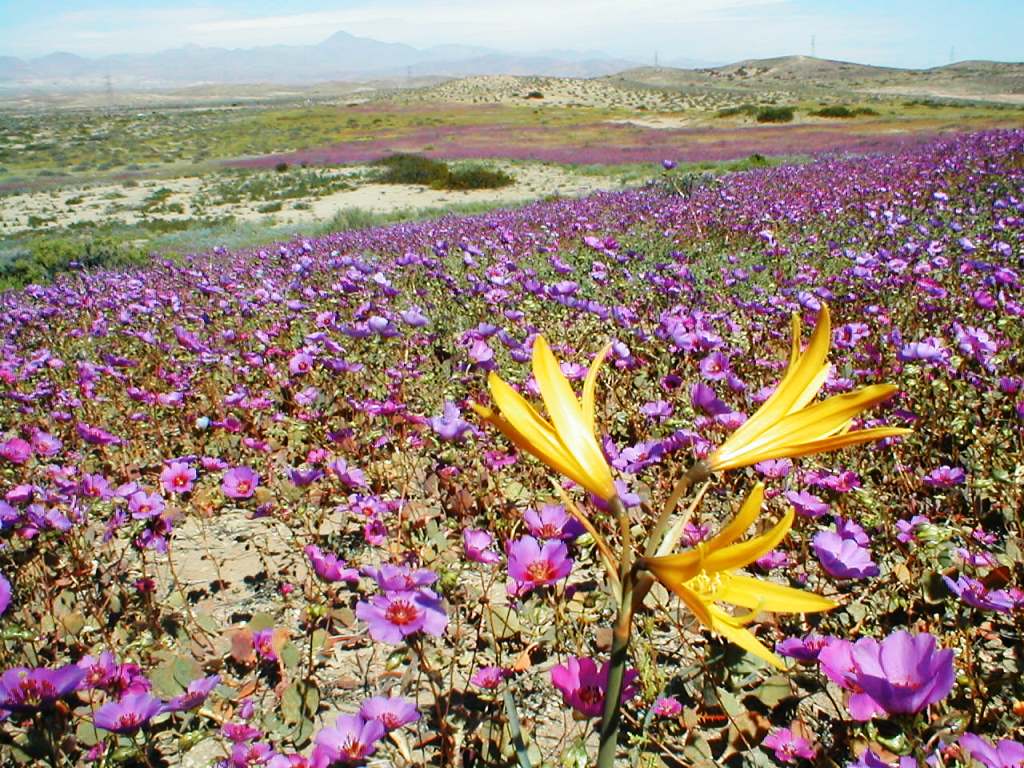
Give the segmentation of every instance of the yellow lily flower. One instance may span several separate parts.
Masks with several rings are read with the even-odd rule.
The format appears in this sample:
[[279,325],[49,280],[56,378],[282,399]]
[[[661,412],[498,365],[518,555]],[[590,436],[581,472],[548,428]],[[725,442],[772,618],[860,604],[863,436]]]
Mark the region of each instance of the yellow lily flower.
[[800,354],[800,318],[794,313],[792,321],[792,343],[789,366],[777,388],[755,413],[709,456],[705,463],[711,471],[723,471],[751,465],[766,459],[792,458],[829,451],[856,444],[910,433],[910,429],[883,427],[848,432],[852,419],[863,411],[891,397],[897,388],[890,384],[872,385],[809,405],[819,392],[829,373],[830,365],[825,362],[831,339],[831,323],[828,307],[823,304],[810,342],[806,350]]
[[[784,668],[780,659],[745,628],[760,611],[797,613],[818,612],[833,609],[837,604],[819,595],[754,578],[737,572],[777,546],[791,528],[795,514],[793,508],[768,532],[741,543],[734,543],[754,521],[761,509],[764,486],[759,482],[742,504],[735,518],[713,538],[686,552],[665,556],[641,558],[637,567],[647,570],[682,600],[704,626],[780,669]],[[721,602],[747,608],[750,612],[741,616],[733,615],[715,605]]]
[[532,348],[532,370],[551,421],[541,416],[535,408],[493,371],[489,374],[488,385],[498,413],[476,403],[471,404],[478,415],[501,431],[511,442],[605,501],[612,499],[617,494],[610,469],[594,433],[594,392],[598,370],[610,348],[609,344],[597,355],[585,378],[581,402],[576,397],[544,337],[537,337]]

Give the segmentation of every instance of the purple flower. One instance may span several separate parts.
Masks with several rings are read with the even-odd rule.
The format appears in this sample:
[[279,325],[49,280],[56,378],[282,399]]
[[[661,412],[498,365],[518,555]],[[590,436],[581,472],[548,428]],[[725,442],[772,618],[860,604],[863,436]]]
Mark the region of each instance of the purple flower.
[[682,705],[675,697],[667,696],[662,696],[655,701],[651,708],[654,715],[658,717],[671,718],[678,717],[682,711]]
[[867,693],[861,687],[857,678],[859,669],[853,657],[853,644],[847,640],[831,639],[818,653],[818,660],[821,670],[831,681],[844,690],[851,691],[847,704],[850,714],[855,720],[863,722],[871,719],[877,715],[884,714],[885,710]]
[[436,581],[438,577],[436,573],[427,569],[421,569],[413,570],[407,566],[384,564],[377,568],[370,566],[362,567],[362,573],[376,581],[380,589],[387,591],[412,591],[428,586]]
[[716,416],[729,413],[731,409],[721,400],[717,397],[714,390],[708,385],[701,382],[696,382],[691,389],[691,401],[695,409],[703,412],[709,416]]
[[109,702],[100,707],[95,713],[94,722],[97,727],[116,733],[133,734],[146,724],[156,715],[160,713],[163,705],[160,700],[146,693],[133,693],[125,696],[117,702]]
[[508,542],[506,549],[508,557],[508,573],[517,588],[516,594],[522,594],[538,587],[552,584],[568,575],[572,568],[572,560],[568,558],[567,546],[559,540],[544,541],[543,545],[531,536],[525,536],[517,540]]
[[362,470],[354,467],[350,467],[345,460],[339,458],[328,465],[328,469],[332,473],[346,486],[353,489],[366,486],[367,482],[364,474]]
[[725,379],[730,371],[730,365],[729,358],[721,352],[716,350],[703,358],[699,366],[702,377],[707,380],[720,380]]
[[377,696],[366,700],[360,707],[359,714],[365,721],[376,720],[382,723],[388,732],[420,719],[421,718],[414,701],[401,697],[391,697]]
[[17,437],[15,437],[0,443],[0,457],[14,464],[24,464],[32,455],[32,446],[26,441]]
[[819,531],[813,538],[812,543],[815,553],[819,559],[824,570],[831,576],[841,579],[861,579],[879,575],[881,569],[871,560],[871,551],[861,545],[853,538],[845,538],[836,531]]
[[0,574],[0,615],[6,612],[6,611],[10,605],[12,597],[12,588],[8,579],[2,574]]
[[252,497],[260,481],[259,475],[249,467],[241,466],[229,470],[223,475],[221,486],[223,493],[228,497],[234,499],[246,499]]
[[1001,740],[994,745],[986,739],[969,732],[960,736],[959,745],[962,750],[974,760],[981,763],[988,768],[1021,768],[1024,764],[1024,744],[1008,739]]
[[102,446],[114,444],[120,444],[121,441],[115,436],[108,432],[100,428],[91,426],[81,422],[77,422],[76,427],[77,433],[82,440],[87,443]]
[[487,564],[493,564],[499,562],[501,558],[499,554],[490,549],[493,542],[491,534],[484,530],[464,529],[463,534],[464,549],[467,559],[472,561]]
[[367,602],[359,601],[356,606],[356,616],[368,624],[370,634],[373,640],[390,644],[398,644],[406,637],[421,631],[434,636],[442,635],[447,625],[448,620],[439,597],[424,591],[403,591],[374,596]]
[[949,488],[963,483],[966,477],[965,471],[959,467],[951,467],[946,464],[933,470],[923,478],[923,483],[927,486],[934,488]]
[[799,758],[810,760],[816,756],[816,751],[806,739],[793,733],[790,728],[780,728],[769,733],[762,742],[762,746],[773,750],[775,758],[781,762],[790,763],[796,763]]
[[[593,718],[602,716],[610,665],[606,661],[599,671],[593,659],[569,657],[565,663],[551,668],[551,679],[554,686],[562,693],[564,702],[586,717]],[[638,676],[636,670],[626,670],[623,677],[622,702],[628,701],[636,694],[634,682]]]
[[50,704],[75,690],[86,673],[75,664],[69,664],[57,669],[16,667],[6,670],[0,677],[0,710],[17,711],[31,711]]
[[343,581],[351,583],[357,583],[360,575],[356,569],[347,567],[346,562],[332,553],[323,553],[319,547],[313,544],[305,546],[304,551],[309,559],[315,573],[321,578],[329,582],[336,582]]
[[149,494],[142,490],[134,492],[129,498],[128,507],[133,519],[142,520],[159,516],[163,511],[165,506],[162,498],[157,493]]
[[456,442],[460,441],[466,433],[472,430],[472,426],[461,418],[461,413],[458,407],[454,402],[446,401],[444,405],[442,416],[433,416],[428,419],[429,424],[442,440]]
[[829,512],[829,505],[819,497],[811,493],[804,491],[788,491],[783,495],[786,499],[793,507],[797,514],[806,517],[820,517]]
[[302,375],[310,372],[313,366],[313,360],[312,356],[304,352],[297,352],[290,358],[288,366],[289,372],[293,375]]
[[162,470],[160,478],[163,486],[168,492],[181,494],[191,492],[196,476],[196,470],[182,462],[172,461]]
[[956,580],[944,575],[943,580],[949,590],[967,604],[980,609],[1008,613],[1012,612],[1015,606],[1015,600],[1006,590],[989,590],[982,581],[961,574]]
[[780,654],[804,662],[812,662],[817,660],[821,651],[834,639],[827,636],[822,636],[812,632],[802,638],[796,637],[788,638],[776,644],[776,651]]
[[672,404],[664,400],[649,401],[640,407],[640,412],[648,418],[655,421],[662,422],[672,416],[673,410]]
[[585,531],[581,523],[568,514],[563,506],[558,504],[546,504],[537,509],[528,509],[523,516],[530,533],[536,538],[544,540],[556,539],[570,542]]
[[162,712],[175,712],[193,709],[201,705],[206,699],[216,686],[220,684],[221,678],[217,673],[216,674],[190,682],[185,693],[175,697],[163,705]]
[[469,680],[472,684],[483,689],[490,690],[496,689],[509,674],[508,670],[497,666],[487,666],[479,668],[474,673]]
[[896,525],[898,532],[896,537],[898,541],[905,543],[909,543],[915,540],[916,534],[916,530],[920,527],[929,523],[929,519],[925,516],[921,515],[915,515],[909,520],[897,520]]
[[677,165],[676,161],[669,159],[665,159],[661,161],[663,169],[667,171],[674,169]]
[[338,764],[347,765],[362,764],[368,756],[374,754],[377,742],[384,737],[386,730],[384,725],[376,719],[364,720],[360,715],[342,715],[337,718],[334,726],[325,728],[318,732],[314,739],[314,747],[311,754],[311,761],[313,768],[330,768]]
[[857,668],[856,683],[889,714],[914,714],[946,697],[952,689],[955,679],[953,651],[949,649],[936,650],[936,638],[927,632],[913,636],[902,630],[893,633],[880,643],[870,638],[862,638],[852,647],[852,657]]

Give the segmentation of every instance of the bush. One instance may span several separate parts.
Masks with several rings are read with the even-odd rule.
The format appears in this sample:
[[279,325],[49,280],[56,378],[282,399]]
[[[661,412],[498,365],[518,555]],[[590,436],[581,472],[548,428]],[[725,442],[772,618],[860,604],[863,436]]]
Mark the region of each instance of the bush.
[[374,161],[371,165],[384,167],[384,171],[376,181],[387,183],[424,185],[436,189],[463,190],[501,188],[514,183],[514,177],[502,171],[491,170],[479,165],[474,165],[452,171],[446,163],[414,154],[399,153]]
[[505,187],[514,183],[514,178],[505,172],[492,170],[479,166],[472,166],[466,168],[450,172],[444,188],[454,190],[488,189]]
[[146,254],[128,243],[109,237],[78,239],[59,237],[38,240],[32,243],[27,250],[0,265],[0,289],[18,288],[33,283],[49,282],[59,274],[78,269],[113,268],[142,264],[146,259]]
[[758,123],[782,123],[791,122],[794,117],[794,109],[791,107],[764,107],[757,112],[756,119]]
[[543,99],[544,97],[543,93],[538,90],[533,90],[527,94],[526,98],[531,99]]

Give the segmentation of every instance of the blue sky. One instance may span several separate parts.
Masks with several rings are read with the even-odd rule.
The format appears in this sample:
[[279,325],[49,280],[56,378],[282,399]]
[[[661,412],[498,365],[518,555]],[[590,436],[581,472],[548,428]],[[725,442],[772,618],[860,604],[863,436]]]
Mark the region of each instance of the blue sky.
[[0,55],[34,57],[58,50],[89,56],[126,52],[150,52],[191,43],[236,48],[262,45],[316,43],[336,30],[419,47],[450,43],[473,44],[521,52],[555,49],[596,50],[649,63],[657,52],[662,62],[683,58],[725,62],[743,58],[810,53],[812,35],[817,56],[893,66],[924,67],[948,63],[951,51],[957,60],[979,58],[1024,62],[1024,0],[551,0],[443,0],[437,3],[420,0],[190,0],[142,2],[135,0],[0,0]]

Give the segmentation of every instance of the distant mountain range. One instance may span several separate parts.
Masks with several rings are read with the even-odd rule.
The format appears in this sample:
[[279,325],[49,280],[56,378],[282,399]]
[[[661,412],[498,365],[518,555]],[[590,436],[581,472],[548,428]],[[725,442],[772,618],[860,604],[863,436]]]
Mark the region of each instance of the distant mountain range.
[[230,49],[189,45],[152,54],[121,54],[89,59],[68,53],[56,53],[29,60],[0,56],[0,86],[40,88],[105,88],[108,77],[115,88],[177,87],[208,83],[236,84],[257,82],[287,84],[435,76],[456,77],[481,74],[544,75],[572,77],[597,77],[637,66],[637,62],[614,57],[597,51],[554,51],[525,55],[472,46],[444,45],[423,49],[355,36],[342,31],[334,34],[319,44],[294,46],[280,45],[241,49]]

